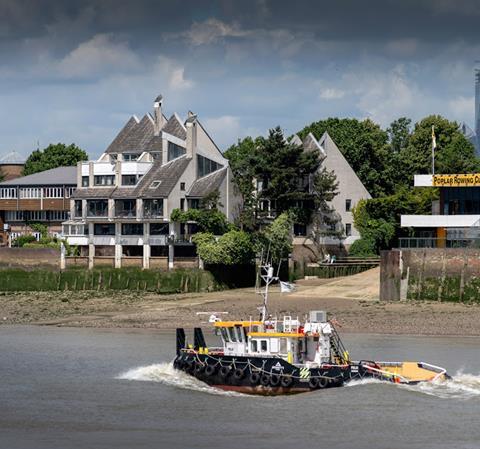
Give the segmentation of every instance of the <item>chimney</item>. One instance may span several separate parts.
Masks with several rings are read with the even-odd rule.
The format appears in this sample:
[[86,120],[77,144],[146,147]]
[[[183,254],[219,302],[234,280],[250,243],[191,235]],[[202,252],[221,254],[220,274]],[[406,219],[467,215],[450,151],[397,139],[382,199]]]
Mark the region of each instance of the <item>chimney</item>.
[[185,124],[187,133],[186,144],[186,154],[188,158],[193,158],[197,144],[197,116],[189,111],[187,120]]
[[162,111],[162,107],[163,99],[162,95],[158,95],[154,102],[154,133],[157,137],[160,133],[160,132],[164,125],[164,120]]

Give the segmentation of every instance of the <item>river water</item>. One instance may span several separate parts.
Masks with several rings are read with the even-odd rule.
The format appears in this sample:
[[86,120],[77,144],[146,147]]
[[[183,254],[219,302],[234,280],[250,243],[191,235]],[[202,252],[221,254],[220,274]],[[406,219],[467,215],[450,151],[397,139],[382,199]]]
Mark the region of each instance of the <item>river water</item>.
[[480,338],[441,338],[365,335],[345,335],[344,340],[354,358],[397,360],[415,359],[427,361],[446,367],[454,379],[445,383],[410,387],[374,382],[359,382],[346,387],[287,397],[257,397],[219,392],[183,375],[176,374],[170,364],[174,351],[174,334],[135,331],[3,326],[0,330],[0,449],[139,448],[274,448],[279,449],[296,447],[307,448],[397,449],[408,448],[480,448]]

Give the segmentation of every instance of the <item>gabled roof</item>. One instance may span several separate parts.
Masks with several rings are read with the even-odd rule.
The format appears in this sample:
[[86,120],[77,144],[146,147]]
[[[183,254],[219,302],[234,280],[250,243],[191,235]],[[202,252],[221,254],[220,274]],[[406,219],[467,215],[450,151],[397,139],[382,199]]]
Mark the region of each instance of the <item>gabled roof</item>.
[[302,142],[300,138],[296,133],[294,136],[292,136],[289,142],[289,143],[297,145],[302,145]]
[[315,139],[314,135],[310,132],[304,139],[303,142],[303,146],[305,150],[311,150],[309,151],[315,150],[319,150],[321,154],[325,154],[324,150],[321,146],[319,142]]
[[167,122],[162,129],[162,131],[172,135],[182,140],[186,140],[186,132],[185,128],[181,122],[176,114],[173,114]]
[[[151,169],[141,179],[138,186],[134,189],[134,197],[155,198],[163,198],[168,196],[191,161],[191,159],[187,159],[186,156],[182,156],[169,162],[162,166],[160,161],[156,161]],[[153,181],[160,181],[160,184],[155,188],[151,188]]]
[[125,126],[115,138],[106,150],[107,153],[140,153],[148,149],[148,144],[154,134],[154,123],[152,117],[146,113],[140,122],[136,117],[131,117]]
[[73,166],[74,167],[59,167],[30,175],[14,179],[0,183],[0,187],[7,186],[27,186],[70,185],[77,185],[77,167]]
[[25,158],[15,151],[13,151],[0,158],[0,165],[24,165],[26,161]]
[[202,197],[211,193],[219,189],[222,183],[226,176],[228,167],[223,168],[198,179],[193,183],[186,196],[191,197]]

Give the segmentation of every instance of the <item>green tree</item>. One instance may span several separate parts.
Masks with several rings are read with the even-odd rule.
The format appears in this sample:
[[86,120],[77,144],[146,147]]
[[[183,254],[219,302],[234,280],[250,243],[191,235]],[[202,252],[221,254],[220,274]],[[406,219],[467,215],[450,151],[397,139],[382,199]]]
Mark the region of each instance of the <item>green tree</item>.
[[392,151],[388,143],[388,134],[376,124],[370,120],[361,121],[354,119],[330,118],[314,122],[301,130],[298,134],[302,139],[310,132],[318,139],[327,131],[357,175],[372,196],[375,197],[391,193],[393,189],[392,179],[385,176],[385,171],[389,168],[392,159],[391,155]]
[[74,166],[80,161],[88,160],[88,156],[86,152],[78,147],[74,144],[66,145],[62,143],[55,144],[51,144],[43,150],[36,150],[31,153],[26,162],[23,171],[24,176],[47,170],[63,166]]
[[288,255],[292,250],[293,235],[292,237],[293,218],[291,214],[284,212],[277,217],[270,225],[266,227],[260,239],[263,244],[264,258],[267,254],[274,264],[279,263],[282,258],[288,257]]
[[403,183],[407,185],[412,184],[414,174],[427,174],[432,172],[432,126],[434,126],[437,146],[435,153],[435,172],[440,174],[477,172],[480,168],[473,145],[460,133],[458,123],[437,115],[431,115],[416,123],[413,131],[410,137],[408,146],[400,152],[400,159],[402,163],[402,168]]
[[193,237],[193,241],[197,246],[197,250],[198,254],[204,262],[206,264],[241,265],[251,263],[255,255],[253,242],[251,236],[246,232],[238,230],[232,230],[217,238],[212,233],[198,233]]
[[404,117],[400,117],[400,118],[392,122],[387,130],[388,135],[390,144],[393,152],[397,153],[406,148],[408,144],[410,136],[411,123],[411,119]]
[[240,211],[239,224],[242,229],[253,229],[255,226],[254,218],[255,214],[256,199],[254,193],[255,165],[255,149],[256,143],[252,137],[247,137],[242,140],[240,138],[237,143],[231,146],[225,151],[224,155],[229,161],[229,165],[235,181],[235,186],[242,200],[242,207]]

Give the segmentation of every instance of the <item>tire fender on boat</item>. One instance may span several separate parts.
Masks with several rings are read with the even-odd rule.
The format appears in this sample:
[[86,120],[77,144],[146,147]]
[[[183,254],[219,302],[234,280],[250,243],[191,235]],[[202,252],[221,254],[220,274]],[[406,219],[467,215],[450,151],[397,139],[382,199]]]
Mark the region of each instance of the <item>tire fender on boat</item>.
[[258,385],[259,382],[261,378],[260,374],[256,372],[254,372],[250,375],[249,380],[249,382],[254,386]]
[[267,374],[263,374],[260,379],[260,381],[261,385],[265,387],[269,385],[270,383],[270,376]]
[[282,376],[281,379],[280,384],[281,382],[281,386],[286,388],[291,386],[293,382],[293,378],[291,376],[287,375],[288,376]]
[[244,378],[245,376],[245,370],[240,368],[234,369],[233,376],[236,380],[240,380]]
[[232,367],[230,366],[222,366],[219,371],[220,376],[224,378],[226,378],[230,373],[232,369]]
[[314,389],[318,388],[319,384],[319,379],[316,377],[311,377],[309,381],[309,387],[313,389]]
[[276,374],[272,374],[270,377],[270,385],[274,387],[278,386],[280,382],[280,375]]
[[319,379],[318,380],[318,387],[321,388],[325,388],[327,387],[329,383],[329,379],[327,378],[321,378]]
[[216,371],[216,367],[213,365],[207,365],[205,368],[205,374],[208,376],[212,376]]

